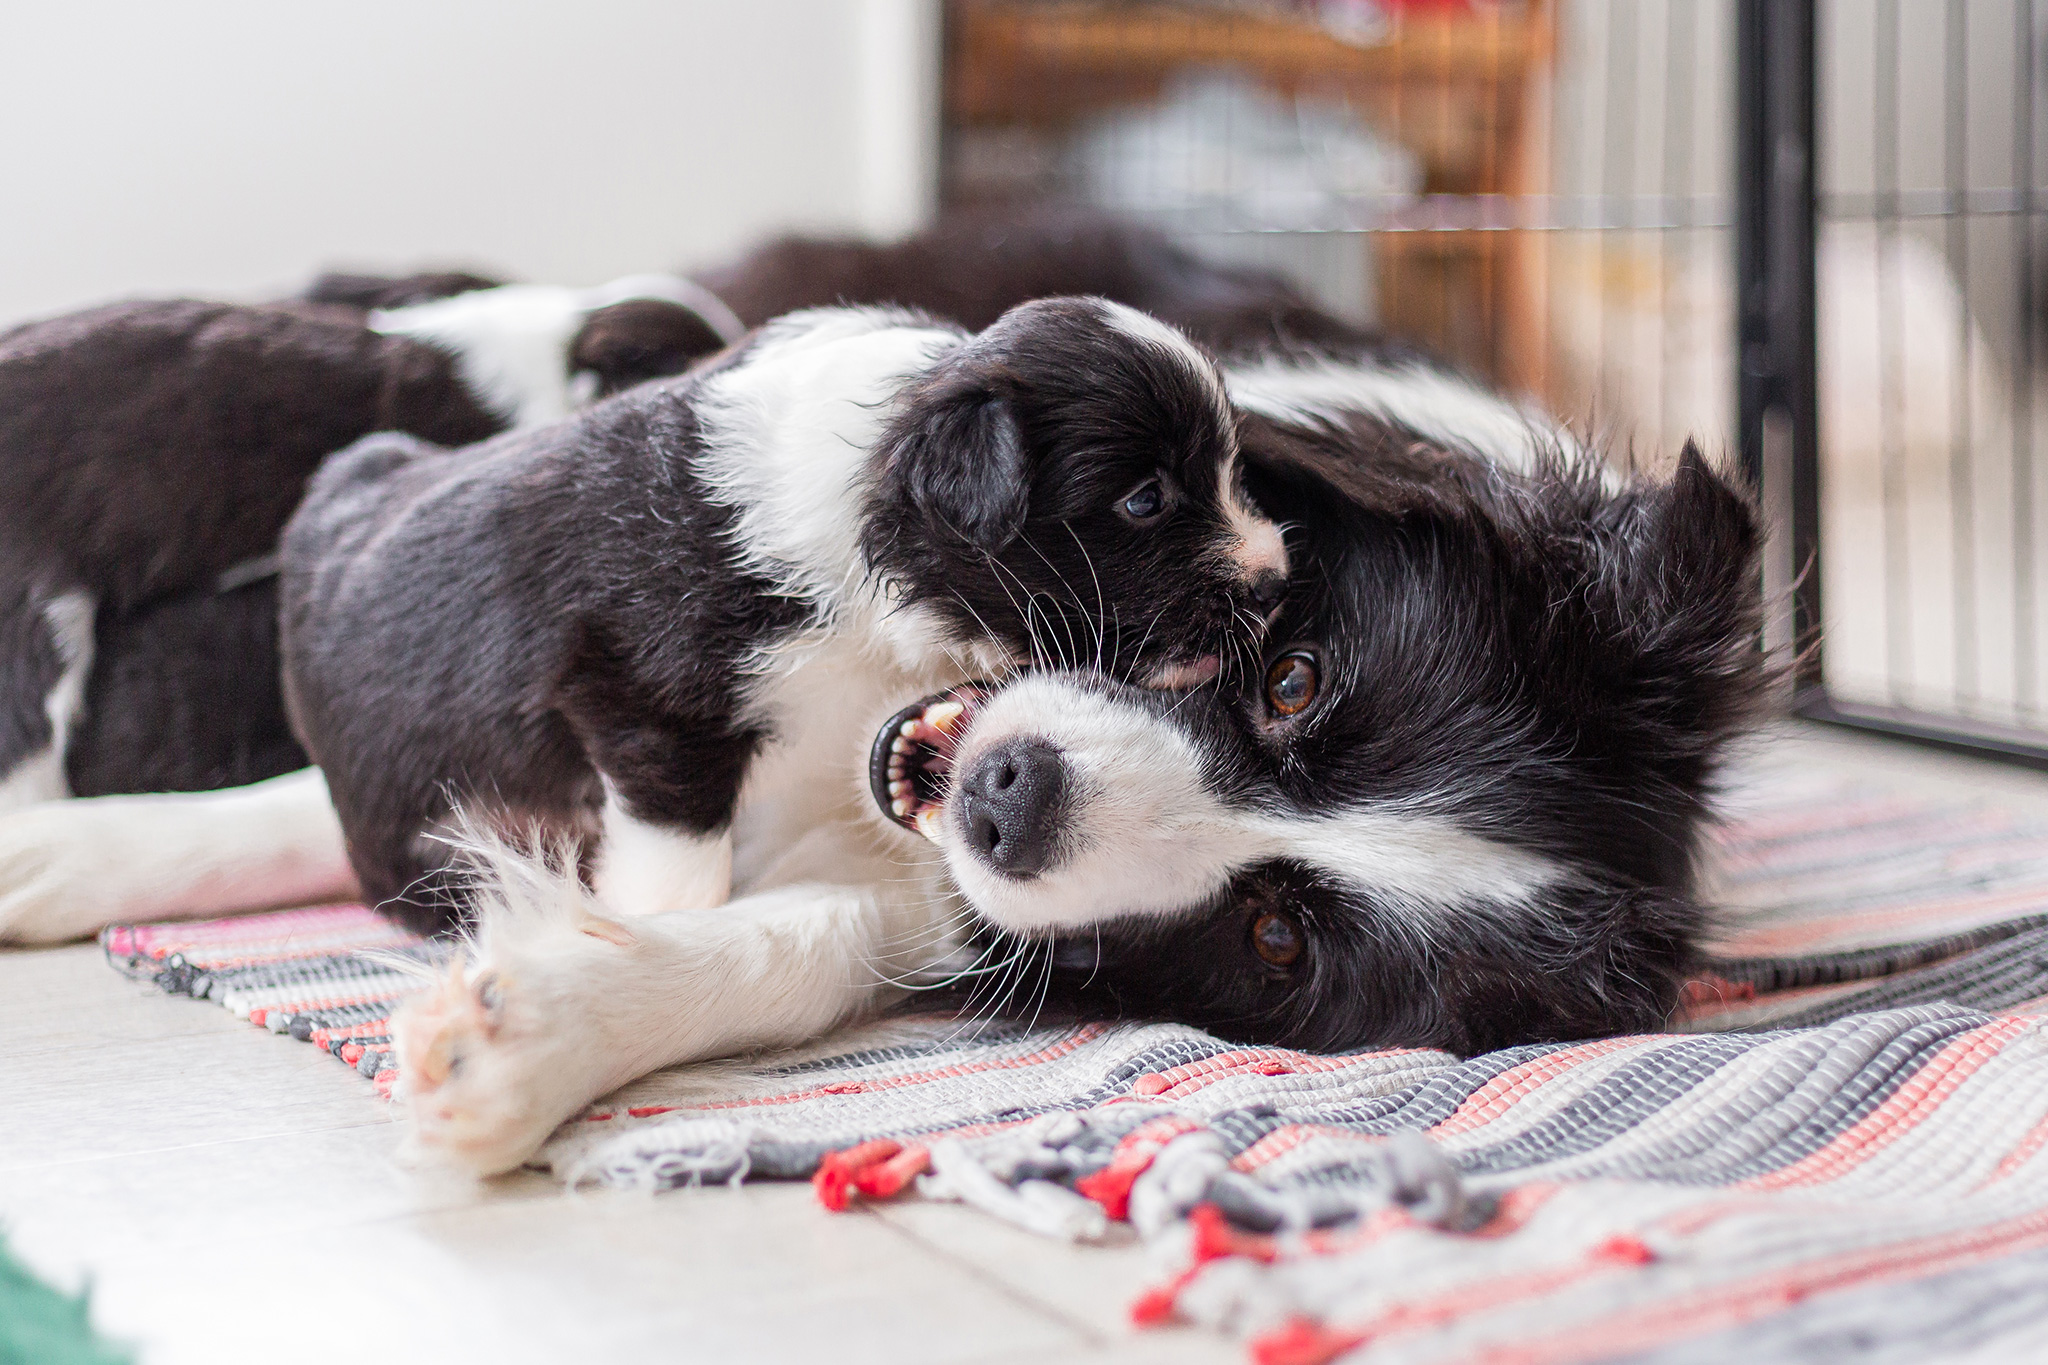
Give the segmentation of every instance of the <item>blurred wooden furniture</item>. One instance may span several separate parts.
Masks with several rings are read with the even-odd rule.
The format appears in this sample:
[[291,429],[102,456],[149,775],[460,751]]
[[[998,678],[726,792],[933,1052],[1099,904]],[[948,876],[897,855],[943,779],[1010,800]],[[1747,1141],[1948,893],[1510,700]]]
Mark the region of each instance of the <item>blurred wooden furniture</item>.
[[[1091,113],[1154,102],[1171,76],[1191,68],[1234,68],[1280,93],[1341,95],[1368,123],[1418,156],[1429,195],[1517,195],[1543,192],[1547,176],[1538,110],[1550,67],[1555,24],[1552,0],[1392,7],[1384,30],[1358,42],[1335,34],[1307,16],[1189,3],[1086,3],[1081,0],[950,0],[943,106],[954,151],[966,139],[1004,167],[1017,192],[1052,163],[1051,147]],[[1529,233],[1400,225],[1377,235],[1380,321],[1518,388],[1535,387],[1540,249]],[[948,202],[971,202],[1005,192],[948,155]]]

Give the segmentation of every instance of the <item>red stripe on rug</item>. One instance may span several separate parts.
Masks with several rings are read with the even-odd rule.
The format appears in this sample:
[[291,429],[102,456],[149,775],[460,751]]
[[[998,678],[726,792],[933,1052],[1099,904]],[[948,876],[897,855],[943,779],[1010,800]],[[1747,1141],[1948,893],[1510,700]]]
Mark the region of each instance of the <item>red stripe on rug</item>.
[[1450,1136],[1486,1126],[1514,1108],[1530,1094],[1588,1061],[1650,1040],[1643,1035],[1598,1040],[1547,1054],[1504,1071],[1468,1096],[1453,1113],[1427,1131],[1437,1136]]
[[[1744,956],[1788,955],[1853,931],[1859,939],[1871,937],[1876,930],[1920,929],[1948,931],[1956,920],[1968,919],[1985,925],[2048,909],[2048,882],[1989,897],[1943,899],[1848,913],[1823,920],[1804,920],[1742,934],[1735,940]],[[1920,937],[1935,937],[1931,932]]]
[[1932,1235],[1879,1248],[1839,1254],[1799,1266],[1765,1272],[1730,1285],[1638,1307],[1568,1328],[1544,1341],[1492,1347],[1476,1357],[1497,1365],[1555,1365],[1650,1349],[1672,1341],[1746,1323],[1814,1295],[1887,1280],[1924,1278],[2001,1255],[2048,1245],[2048,1210],[1965,1231]]
[[2006,1019],[1972,1030],[1952,1040],[1872,1112],[1818,1150],[1790,1166],[1741,1183],[1733,1188],[1766,1191],[1798,1185],[1813,1185],[1836,1179],[1867,1161],[1934,1113],[1967,1079],[2003,1050],[2009,1041],[2035,1027],[2031,1019]]

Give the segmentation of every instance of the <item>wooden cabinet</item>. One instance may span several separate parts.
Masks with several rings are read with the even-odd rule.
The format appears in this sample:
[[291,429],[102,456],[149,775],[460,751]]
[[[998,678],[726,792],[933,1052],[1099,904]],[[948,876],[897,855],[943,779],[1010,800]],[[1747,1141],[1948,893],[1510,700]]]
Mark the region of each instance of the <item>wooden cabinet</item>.
[[1379,320],[1391,329],[1424,341],[1516,388],[1536,389],[1541,251],[1529,232],[1513,231],[1515,200],[1479,197],[1537,195],[1548,187],[1541,131],[1555,20],[1549,2],[1397,5],[1372,33],[1338,34],[1310,16],[1209,4],[1081,3],[1076,0],[952,0],[948,7],[945,95],[948,200],[955,203],[1061,191],[1060,141],[1088,116],[1154,101],[1176,73],[1228,67],[1283,95],[1340,95],[1378,133],[1406,147],[1423,169],[1423,197],[1415,202],[1362,204],[1336,221],[1301,222],[1299,230],[1371,232],[1376,246]]

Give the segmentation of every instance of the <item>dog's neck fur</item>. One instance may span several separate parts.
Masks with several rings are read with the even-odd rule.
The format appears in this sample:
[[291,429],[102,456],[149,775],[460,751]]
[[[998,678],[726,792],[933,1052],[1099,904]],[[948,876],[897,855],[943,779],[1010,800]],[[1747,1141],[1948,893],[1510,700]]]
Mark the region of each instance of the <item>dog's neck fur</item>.
[[965,341],[966,333],[904,311],[880,309],[820,310],[790,315],[766,327],[742,361],[706,379],[700,408],[705,440],[694,471],[716,497],[737,513],[732,543],[741,562],[785,592],[815,605],[822,632],[784,646],[796,650],[821,646],[825,637],[855,641],[868,662],[922,678],[941,664],[954,669],[997,662],[963,657],[935,615],[892,599],[891,584],[869,566],[858,547],[863,495],[872,473],[872,453],[898,391]]
[[[693,468],[712,496],[735,510],[732,550],[744,565],[787,593],[814,605],[816,626],[779,642],[762,658],[754,704],[776,736],[751,765],[735,825],[734,885],[748,892],[808,879],[842,879],[848,858],[880,856],[897,838],[874,813],[864,785],[864,750],[877,722],[908,697],[935,691],[997,664],[960,649],[935,614],[891,599],[890,583],[869,567],[859,548],[860,518],[874,447],[899,389],[962,343],[965,333],[898,310],[797,313],[771,324],[731,366],[705,378],[699,410],[705,440]],[[797,856],[794,849],[828,848],[822,863]]]

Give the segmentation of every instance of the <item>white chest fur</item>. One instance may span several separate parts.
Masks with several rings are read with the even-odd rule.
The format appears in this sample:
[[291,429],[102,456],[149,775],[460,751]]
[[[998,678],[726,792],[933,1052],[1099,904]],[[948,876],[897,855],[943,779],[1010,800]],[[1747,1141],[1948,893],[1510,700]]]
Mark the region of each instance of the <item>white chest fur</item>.
[[742,894],[800,880],[869,881],[877,862],[895,867],[911,841],[882,822],[866,793],[866,757],[874,732],[897,708],[966,677],[932,620],[922,612],[893,610],[864,568],[858,550],[863,483],[893,395],[960,341],[961,333],[886,310],[833,310],[791,315],[767,328],[754,355],[708,381],[700,412],[705,448],[696,472],[738,514],[735,540],[750,568],[818,606],[822,625],[762,653],[746,710],[771,736],[749,768],[734,826],[734,890]]
[[867,789],[867,756],[875,731],[900,707],[964,679],[962,671],[946,661],[921,670],[902,667],[876,641],[820,630],[775,651],[750,708],[772,729],[772,736],[750,766],[734,823],[734,891],[739,895],[800,881],[867,882],[918,854],[916,838],[888,826],[875,809]]

